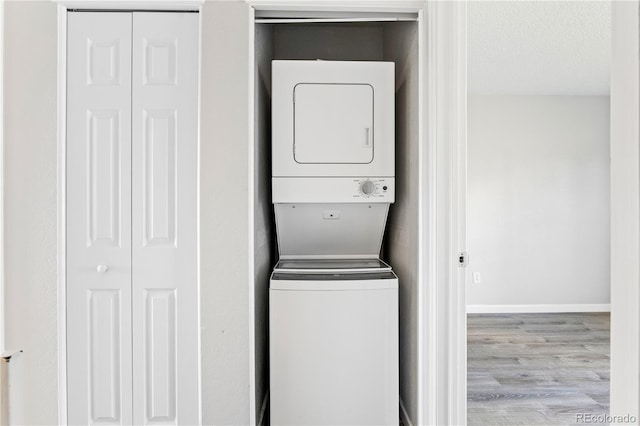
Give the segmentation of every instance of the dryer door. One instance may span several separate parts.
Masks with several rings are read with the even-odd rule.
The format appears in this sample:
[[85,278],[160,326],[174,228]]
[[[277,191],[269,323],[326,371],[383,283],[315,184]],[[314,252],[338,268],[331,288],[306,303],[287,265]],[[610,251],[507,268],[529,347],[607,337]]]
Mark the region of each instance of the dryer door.
[[374,157],[374,90],[370,84],[345,84],[299,83],[294,88],[294,158],[297,163],[304,164],[367,164],[372,162]]

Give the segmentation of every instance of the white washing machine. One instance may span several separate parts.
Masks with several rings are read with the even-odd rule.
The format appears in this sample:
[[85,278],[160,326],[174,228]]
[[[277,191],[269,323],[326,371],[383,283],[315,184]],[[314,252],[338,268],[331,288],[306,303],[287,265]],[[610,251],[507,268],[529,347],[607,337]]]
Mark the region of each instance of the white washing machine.
[[271,276],[270,289],[270,379],[271,425],[397,425],[399,420],[398,381],[398,279],[388,266],[376,260],[348,261],[280,261]]
[[272,425],[397,425],[399,420],[398,380],[398,279],[389,266],[379,258],[389,206],[395,197],[394,154],[394,64],[381,62],[274,61],[272,76],[272,194],[280,259],[271,276],[269,293],[270,373],[270,419]]

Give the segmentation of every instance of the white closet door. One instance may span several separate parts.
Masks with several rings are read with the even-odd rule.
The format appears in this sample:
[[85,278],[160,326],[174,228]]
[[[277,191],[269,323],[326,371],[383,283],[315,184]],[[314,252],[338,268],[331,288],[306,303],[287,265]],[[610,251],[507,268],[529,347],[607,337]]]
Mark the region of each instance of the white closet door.
[[93,13],[68,13],[67,114],[67,301],[68,424],[128,424],[132,423],[131,291],[131,13]]
[[198,42],[199,21],[197,13],[169,13],[135,12],[133,20],[133,148],[132,152],[133,288],[134,424],[198,424],[200,420],[198,350],[197,233]]

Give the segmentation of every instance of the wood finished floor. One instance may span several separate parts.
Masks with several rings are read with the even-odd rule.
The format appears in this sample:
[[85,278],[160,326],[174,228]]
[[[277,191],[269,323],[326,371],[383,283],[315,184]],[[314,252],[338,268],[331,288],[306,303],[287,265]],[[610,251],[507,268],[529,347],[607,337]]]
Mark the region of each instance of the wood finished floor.
[[578,419],[577,414],[605,415],[609,413],[609,374],[610,370],[609,339],[610,320],[608,313],[551,313],[547,314],[468,314],[468,425],[565,425],[588,424]]

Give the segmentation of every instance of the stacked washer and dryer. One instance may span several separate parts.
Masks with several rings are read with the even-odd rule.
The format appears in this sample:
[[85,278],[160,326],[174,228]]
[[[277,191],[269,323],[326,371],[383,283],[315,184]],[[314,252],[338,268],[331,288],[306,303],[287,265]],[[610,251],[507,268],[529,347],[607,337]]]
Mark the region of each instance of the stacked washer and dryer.
[[395,186],[394,161],[394,64],[390,62],[316,61],[277,61],[272,61],[272,200],[274,205],[279,258],[271,276],[269,295],[270,372],[270,417],[272,425],[397,425],[399,417],[398,380],[398,280],[391,267],[379,258],[389,207],[394,201]]

